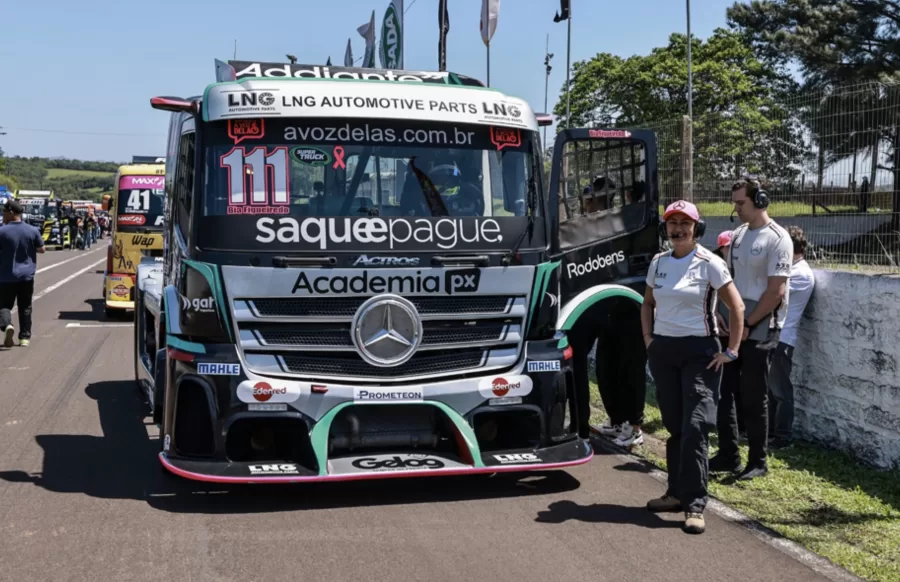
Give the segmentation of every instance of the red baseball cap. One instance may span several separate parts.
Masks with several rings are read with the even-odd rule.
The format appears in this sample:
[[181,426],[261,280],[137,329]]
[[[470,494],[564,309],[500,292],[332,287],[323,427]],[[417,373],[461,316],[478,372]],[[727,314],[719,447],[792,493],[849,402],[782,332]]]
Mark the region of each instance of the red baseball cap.
[[668,206],[664,213],[663,218],[664,221],[674,214],[683,214],[690,218],[696,222],[700,221],[700,215],[698,209],[693,203],[682,200],[678,200]]
[[724,231],[718,235],[717,240],[717,248],[719,248],[730,245],[733,239],[734,231]]

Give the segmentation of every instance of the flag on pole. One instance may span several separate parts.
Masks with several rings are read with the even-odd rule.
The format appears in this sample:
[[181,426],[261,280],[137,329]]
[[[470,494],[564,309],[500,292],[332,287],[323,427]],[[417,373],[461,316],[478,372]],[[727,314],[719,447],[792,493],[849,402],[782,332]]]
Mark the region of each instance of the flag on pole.
[[439,71],[446,71],[446,39],[450,29],[448,8],[447,7],[447,0],[439,0],[438,14],[439,28],[439,45],[438,49],[439,63]]
[[556,14],[554,18],[554,22],[557,23],[566,20],[570,17],[570,0],[560,0],[561,8]]
[[379,54],[383,69],[403,69],[403,61],[403,0],[391,0],[383,18],[380,39],[380,47]]
[[353,58],[351,44],[351,40],[348,38],[347,44],[344,57],[344,67],[353,67]]
[[500,5],[500,0],[483,0],[482,4],[480,25],[481,35],[485,45],[489,45],[492,37],[496,29]]
[[375,37],[376,33],[375,16],[375,11],[373,10],[369,22],[357,28],[358,33],[366,40],[366,43],[362,67],[367,68],[375,68],[376,64],[375,55]]

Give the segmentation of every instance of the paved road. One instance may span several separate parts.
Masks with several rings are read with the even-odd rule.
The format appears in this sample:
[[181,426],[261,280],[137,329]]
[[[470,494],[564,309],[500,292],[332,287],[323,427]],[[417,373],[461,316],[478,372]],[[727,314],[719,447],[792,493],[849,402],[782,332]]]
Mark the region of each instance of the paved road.
[[640,464],[601,450],[590,464],[565,472],[531,475],[292,486],[222,487],[183,481],[163,473],[154,456],[158,448],[156,428],[145,418],[132,381],[131,330],[126,321],[106,321],[99,301],[104,247],[90,252],[57,252],[41,256],[32,347],[0,351],[0,579],[19,582],[57,580],[327,580],[613,580],[718,581],[735,576],[742,580],[825,580],[817,572],[731,522],[709,514],[707,535],[692,537],[681,532],[676,516],[656,516],[643,510],[644,502],[664,491]]

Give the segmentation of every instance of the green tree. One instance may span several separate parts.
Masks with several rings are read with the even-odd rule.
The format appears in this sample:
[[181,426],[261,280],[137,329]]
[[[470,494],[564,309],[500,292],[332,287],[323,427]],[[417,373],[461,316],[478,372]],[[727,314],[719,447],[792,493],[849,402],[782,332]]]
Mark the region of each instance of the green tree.
[[0,185],[5,185],[8,191],[13,192],[21,188],[20,183],[13,177],[7,175],[3,173],[0,173]]
[[749,40],[761,58],[782,65],[792,61],[799,62],[805,82],[814,86],[867,80],[880,81],[897,80],[900,67],[900,3],[896,0],[756,0],[750,3],[737,2],[726,11],[729,24]]
[[[728,23],[749,41],[760,58],[782,65],[793,63],[799,64],[804,83],[803,91],[810,99],[801,116],[819,148],[819,174],[824,165],[868,152],[871,156],[870,178],[874,185],[876,169],[892,171],[894,188],[892,229],[897,230],[900,224],[900,84],[900,3],[896,0],[762,0],[748,4],[736,3],[727,11]],[[885,165],[881,163],[886,156],[890,161]]]
[[[791,179],[798,173],[797,165],[807,156],[797,122],[780,104],[783,97],[796,89],[796,83],[778,68],[760,60],[740,33],[719,27],[707,40],[692,38],[694,171],[695,192],[728,190],[725,183],[747,172],[761,173],[770,178]],[[647,127],[658,130],[661,167],[681,168],[682,143],[681,120],[687,113],[687,36],[672,33],[667,46],[653,49],[650,54],[625,58],[602,52],[589,60],[574,63],[571,81],[571,123],[572,127],[589,126]],[[561,125],[565,126],[565,85],[555,111]],[[671,188],[680,178],[678,174],[664,171],[661,178],[663,188]]]

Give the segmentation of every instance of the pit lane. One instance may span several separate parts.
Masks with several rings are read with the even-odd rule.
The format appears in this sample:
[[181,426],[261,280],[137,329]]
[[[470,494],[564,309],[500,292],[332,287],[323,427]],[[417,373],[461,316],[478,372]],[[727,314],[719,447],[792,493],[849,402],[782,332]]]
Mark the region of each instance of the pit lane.
[[106,319],[100,295],[104,255],[95,248],[88,252],[49,252],[39,258],[39,268],[58,265],[37,275],[32,346],[0,351],[0,535],[4,541],[0,559],[4,580],[262,580],[266,579],[383,580],[663,580],[718,581],[732,576],[745,580],[826,580],[823,576],[734,523],[709,513],[705,536],[688,536],[679,530],[679,514],[657,516],[643,509],[647,500],[665,491],[643,465],[600,448],[590,464],[559,472],[284,486],[219,486],[181,480],[163,471],[157,459],[158,435],[138,397],[133,381],[132,332],[125,319]]

